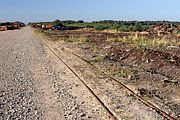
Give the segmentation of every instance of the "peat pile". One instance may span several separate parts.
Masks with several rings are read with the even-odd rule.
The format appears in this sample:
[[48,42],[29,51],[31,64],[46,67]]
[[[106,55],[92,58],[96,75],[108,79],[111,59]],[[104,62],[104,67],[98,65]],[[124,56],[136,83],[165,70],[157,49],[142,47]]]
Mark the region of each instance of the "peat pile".
[[178,29],[178,25],[168,23],[164,22],[166,23],[161,23],[157,25],[153,25],[146,31],[148,32],[152,35],[156,35],[160,36],[165,35],[171,35],[175,32],[177,32],[179,28]]
[[124,44],[120,43],[119,44],[113,45],[110,48],[106,50],[108,54],[107,58],[112,61],[123,63],[128,65],[137,67],[145,70],[155,74],[160,74],[169,78],[170,79],[175,79],[179,81],[180,83],[180,72],[179,74],[180,68],[180,58],[179,49],[175,51],[173,50],[166,51],[156,50],[145,48],[131,48]]

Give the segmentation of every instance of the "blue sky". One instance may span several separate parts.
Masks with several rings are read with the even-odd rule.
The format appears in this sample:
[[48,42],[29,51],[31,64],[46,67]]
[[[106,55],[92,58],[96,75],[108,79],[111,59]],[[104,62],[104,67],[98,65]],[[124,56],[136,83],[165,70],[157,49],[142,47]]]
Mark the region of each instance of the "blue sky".
[[18,20],[26,22],[35,21],[51,21],[56,19],[65,20],[69,19],[78,20],[92,21],[99,20],[105,20],[103,19],[110,20],[163,20],[180,21],[180,0],[1,0],[0,3],[0,22],[3,21],[14,21]]

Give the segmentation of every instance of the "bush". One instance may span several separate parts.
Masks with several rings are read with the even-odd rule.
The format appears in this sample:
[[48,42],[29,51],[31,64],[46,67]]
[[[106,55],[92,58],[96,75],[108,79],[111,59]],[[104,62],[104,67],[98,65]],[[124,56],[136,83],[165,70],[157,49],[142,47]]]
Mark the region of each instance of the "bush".
[[134,31],[139,31],[139,32],[143,31],[143,27],[141,23],[136,23],[134,27]]
[[98,25],[94,27],[96,30],[104,30],[110,28],[108,26],[102,25]]

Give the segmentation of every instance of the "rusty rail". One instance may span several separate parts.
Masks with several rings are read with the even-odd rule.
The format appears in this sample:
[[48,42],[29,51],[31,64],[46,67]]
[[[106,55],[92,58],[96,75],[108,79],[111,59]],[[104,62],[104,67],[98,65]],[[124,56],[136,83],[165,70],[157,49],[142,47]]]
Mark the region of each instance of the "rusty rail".
[[56,57],[70,70],[80,81],[88,90],[96,99],[101,105],[104,109],[109,115],[113,120],[118,120],[118,119],[113,113],[112,111],[111,113],[111,111],[102,101],[95,93],[84,81],[84,80],[80,78],[78,74],[65,62],[53,49],[53,48],[50,47],[47,43],[43,41],[44,43]]
[[159,108],[154,105],[137,94],[132,90],[125,85],[117,79],[107,74],[103,71],[102,71],[91,63],[91,62],[80,56],[76,54],[75,53],[68,50],[64,48],[64,50],[65,50],[71,54],[77,57],[87,63],[91,66],[96,70],[98,71],[108,78],[114,81],[124,88],[130,92],[138,99],[144,104],[149,107],[153,109],[164,117],[170,120],[177,120],[177,118],[175,118]]

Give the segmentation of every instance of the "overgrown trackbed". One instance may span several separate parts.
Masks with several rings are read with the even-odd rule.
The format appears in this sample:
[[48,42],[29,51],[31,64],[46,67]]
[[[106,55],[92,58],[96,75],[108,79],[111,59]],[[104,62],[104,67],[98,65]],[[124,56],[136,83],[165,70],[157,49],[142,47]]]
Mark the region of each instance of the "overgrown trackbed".
[[[127,44],[120,42],[111,42],[108,36],[105,36],[109,39],[100,39],[102,34],[91,32],[86,33],[86,31],[73,31],[73,35],[71,31],[43,31],[43,33],[47,33],[48,37],[48,41],[55,50],[56,52],[60,53],[60,58],[65,60],[74,70],[79,71],[79,75],[81,75],[87,83],[93,84],[92,90],[94,86],[95,86],[108,91],[106,87],[107,85],[103,88],[97,82],[93,83],[91,82],[96,80],[98,75],[95,73],[94,77],[89,73],[90,69],[84,62],[88,64],[93,67],[91,71],[99,71],[92,66],[97,66],[100,70],[105,72],[117,79],[116,80],[111,77],[109,77],[103,73],[106,77],[102,79],[110,78],[111,79],[105,82],[114,80],[120,84],[120,86],[123,86],[136,94],[135,96],[143,101],[147,103],[149,107],[156,109],[158,112],[167,114],[169,115],[164,115],[169,118],[174,117],[178,119],[179,117],[179,104],[178,100],[179,94],[178,95],[179,90],[178,77],[179,74],[178,69],[179,59],[177,51],[172,51],[168,46],[167,49],[169,50],[164,49],[148,48],[138,48],[128,47]],[[122,102],[118,101],[114,106],[118,106]],[[109,98],[112,103],[115,103],[114,99]],[[97,39],[91,39],[91,36],[93,36]],[[61,56],[63,52],[66,56]],[[115,94],[112,91],[111,89],[111,94]],[[114,108],[110,105],[111,110]],[[94,40],[98,42],[90,42]],[[81,60],[76,59],[77,56]],[[97,81],[100,82],[99,77]],[[119,95],[118,98],[122,99]],[[113,110],[117,113],[116,109]],[[146,102],[150,101],[150,104]],[[127,112],[129,110],[123,110]],[[123,116],[121,112],[121,118]],[[160,108],[159,110],[155,108]],[[124,108],[120,108],[121,110]],[[161,39],[158,40],[162,41]],[[142,98],[145,100],[140,99]]]
[[[162,106],[160,106],[156,107],[157,104],[152,102],[153,103],[147,101],[141,97],[141,95],[136,94],[133,88],[131,91],[132,85],[129,89],[125,84],[123,84],[122,80],[115,79],[104,73],[99,71],[96,67],[92,66],[90,60],[86,60],[75,53],[73,52],[66,52],[68,51],[65,47],[70,47],[71,51],[79,52],[80,48],[77,49],[77,47],[73,46],[73,44],[67,46],[67,45],[61,42],[66,39],[62,38],[64,37],[61,38],[61,32],[57,33],[56,38],[60,39],[58,40],[60,41],[53,41],[55,37],[50,37],[48,41],[44,42],[58,58],[65,63],[68,68],[72,70],[79,78],[84,83],[85,83],[88,88],[90,88],[94,95],[95,94],[100,99],[109,110],[116,118],[129,119],[153,119],[153,117],[157,117],[153,112],[153,110],[157,111],[157,113],[168,119],[176,119],[176,117],[174,118],[172,114],[166,107]],[[127,94],[122,92],[123,90],[131,93],[127,93],[133,96],[137,99],[141,101],[144,105],[140,103],[135,103],[138,101],[130,99],[131,100],[130,102]],[[133,109],[138,106],[143,107],[144,107],[144,109],[140,108],[137,110],[142,112],[139,114],[134,113]],[[152,113],[148,113],[146,108],[147,106],[152,109]],[[115,87],[117,83],[123,88],[117,88]],[[121,102],[123,98],[126,102],[129,101],[128,104],[124,103]],[[123,108],[117,106],[121,105],[126,106]],[[79,36],[79,40],[81,40],[81,36]],[[68,34],[70,32],[66,32],[67,36]],[[71,36],[71,32],[70,35],[72,38],[75,36]],[[77,39],[72,39],[72,41],[78,39],[76,38]],[[123,96],[117,96],[119,95],[117,94],[121,95]],[[146,114],[151,114],[150,116]],[[59,35],[60,33],[60,37],[58,37]],[[111,86],[112,88],[108,87]],[[106,85],[104,83],[105,81]],[[121,110],[120,112],[118,111]],[[121,111],[123,110],[124,112]]]
[[161,120],[168,119],[175,120],[174,115],[172,115],[162,109],[159,109],[152,104],[145,100],[135,93],[124,84],[104,73],[99,71],[99,70],[86,60],[64,48],[63,44],[59,45],[52,41],[43,38],[37,39],[38,34],[34,33],[33,29],[29,27],[26,27],[20,30],[0,32],[0,119],[4,120],[9,119],[23,119],[27,120],[30,119],[37,120],[35,119],[50,120],[61,120],[65,119],[70,120],[80,120],[84,119],[97,120],[119,119],[130,120]]

